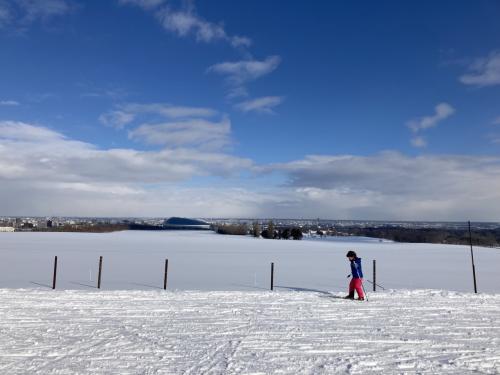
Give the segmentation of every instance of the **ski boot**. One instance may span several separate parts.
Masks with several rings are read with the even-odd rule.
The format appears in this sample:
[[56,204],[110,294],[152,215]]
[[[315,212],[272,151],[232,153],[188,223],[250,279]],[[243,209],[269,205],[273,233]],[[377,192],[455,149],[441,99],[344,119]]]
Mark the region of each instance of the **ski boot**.
[[349,299],[354,300],[354,292],[350,292],[347,296],[344,297],[344,299]]

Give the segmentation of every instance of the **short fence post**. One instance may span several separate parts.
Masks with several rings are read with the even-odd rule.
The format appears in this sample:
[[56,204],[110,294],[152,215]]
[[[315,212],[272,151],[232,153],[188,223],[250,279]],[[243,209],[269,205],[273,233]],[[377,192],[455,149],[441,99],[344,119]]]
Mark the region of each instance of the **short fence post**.
[[168,259],[165,259],[164,277],[164,281],[163,288],[165,291],[167,287],[167,283],[168,267]]
[[376,289],[376,260],[373,260],[373,290],[375,293]]
[[98,279],[98,283],[97,287],[99,290],[101,286],[101,282],[102,266],[102,262],[103,258],[101,255],[99,261]]
[[58,258],[59,257],[55,256],[54,261],[53,279],[52,285],[52,289],[55,289],[56,287],[57,269],[57,262]]
[[274,290],[274,263],[271,263],[271,290]]

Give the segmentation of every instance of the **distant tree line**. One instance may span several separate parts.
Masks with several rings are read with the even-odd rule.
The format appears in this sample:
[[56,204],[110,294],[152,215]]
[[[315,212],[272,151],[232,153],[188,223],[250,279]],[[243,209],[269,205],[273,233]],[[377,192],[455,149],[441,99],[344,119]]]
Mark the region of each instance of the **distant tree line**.
[[[429,228],[410,228],[388,227],[376,227],[368,228],[355,227],[343,228],[343,231],[347,232],[351,235],[386,239],[398,242],[419,243],[459,244],[465,245],[469,244],[469,234],[468,229],[451,229]],[[500,246],[500,228],[495,229],[474,229],[472,232],[472,240],[474,245],[483,246],[496,247]]]
[[266,228],[262,230],[261,226],[258,222],[254,222],[250,228],[245,224],[228,224],[213,226],[213,230],[220,234],[233,235],[251,235],[255,237],[261,237],[267,239],[282,239],[286,240],[290,239],[297,240],[301,240],[303,236],[301,228],[297,227],[281,227],[277,228],[273,222],[274,221],[269,221]]
[[45,228],[33,228],[33,231],[44,232],[80,232],[101,233],[105,233],[118,231],[129,230],[129,224],[98,224],[94,225],[84,224],[69,224],[65,225]]

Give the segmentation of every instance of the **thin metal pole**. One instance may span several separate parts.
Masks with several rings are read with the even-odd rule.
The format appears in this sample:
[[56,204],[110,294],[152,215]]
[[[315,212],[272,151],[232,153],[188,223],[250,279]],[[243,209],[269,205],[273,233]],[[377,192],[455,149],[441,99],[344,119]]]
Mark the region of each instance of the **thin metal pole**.
[[375,293],[376,289],[376,260],[373,260],[373,290]]
[[53,278],[52,289],[54,289],[56,288],[57,270],[57,264],[58,258],[56,255],[54,259],[54,263]]
[[165,291],[167,287],[167,283],[168,267],[168,259],[165,259],[165,263],[164,276],[164,283],[163,287]]
[[471,254],[472,268],[473,274],[474,288],[474,292],[477,293],[477,285],[475,268],[474,257],[472,241],[471,226],[471,224],[469,220],[468,222],[469,235],[470,245]]
[[103,258],[104,257],[100,256],[99,263],[98,279],[98,283],[97,288],[100,289],[101,285],[101,280],[102,268],[102,264]]
[[271,290],[275,289],[274,288],[274,263],[271,263]]

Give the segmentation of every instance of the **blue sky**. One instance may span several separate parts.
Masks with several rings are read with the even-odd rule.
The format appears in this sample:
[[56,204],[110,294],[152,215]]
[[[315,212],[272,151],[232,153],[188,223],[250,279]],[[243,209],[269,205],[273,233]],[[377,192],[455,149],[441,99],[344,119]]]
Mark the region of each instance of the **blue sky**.
[[[500,220],[500,214],[493,207],[500,202],[500,91],[500,4],[495,1],[459,2],[334,2],[226,1],[120,0],[98,1],[56,0],[0,0],[0,150],[4,165],[1,209],[4,214],[42,214],[164,216],[183,214],[193,216],[236,216],[309,217],[371,219]],[[19,202],[19,192],[32,198]]]

